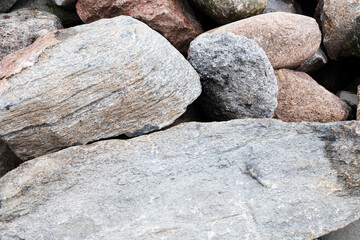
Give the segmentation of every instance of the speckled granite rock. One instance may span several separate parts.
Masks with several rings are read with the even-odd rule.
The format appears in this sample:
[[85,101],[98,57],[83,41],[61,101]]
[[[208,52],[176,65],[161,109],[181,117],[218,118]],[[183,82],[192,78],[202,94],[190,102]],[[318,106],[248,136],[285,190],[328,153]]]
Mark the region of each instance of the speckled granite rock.
[[186,54],[190,43],[192,40],[203,32],[201,27],[194,16],[191,9],[186,0],[160,0],[154,1],[132,0],[125,0],[121,1],[113,0],[79,0],[76,6],[78,14],[85,23],[92,22],[102,18],[109,18],[121,15],[129,15],[145,23],[155,30],[162,34],[166,38],[182,53]]
[[[8,172],[16,167],[22,162],[1,140],[0,142],[0,178]],[[0,236],[1,238],[1,233]]]
[[330,58],[335,59],[342,57],[353,56],[360,57],[360,0],[320,0],[317,7],[316,13],[317,17],[321,23],[322,30],[323,36],[324,34],[323,42]]
[[301,14],[302,12],[301,7],[296,0],[267,0],[267,6],[264,12],[264,13],[273,12],[282,12],[297,13]]
[[59,150],[70,145],[83,144],[99,139],[125,134],[135,136],[168,126],[185,111],[187,106],[200,95],[201,87],[198,74],[185,59],[166,39],[143,23],[128,16],[122,16],[108,20],[102,20],[89,24],[53,32],[38,39],[35,43],[24,49],[7,56],[0,64],[0,136],[20,158],[24,160]]
[[320,47],[317,52],[310,58],[308,59],[303,63],[299,66],[298,66],[296,70],[309,73],[309,72],[313,72],[320,69],[322,67],[328,63],[328,59],[326,55],[322,49]]
[[350,113],[350,107],[343,101],[320,85],[308,75],[306,73],[283,69],[282,69],[275,72],[278,82],[279,89],[278,98],[278,106],[275,111],[275,116],[284,121],[291,122],[299,122],[303,121],[318,122],[345,121]]
[[16,2],[18,0],[0,0],[0,13],[4,13],[8,11]]
[[69,27],[77,25],[82,23],[80,18],[79,17],[76,12],[75,7],[69,9],[67,8],[60,7],[56,5],[51,1],[53,0],[18,0],[16,4],[13,6],[12,10],[16,10],[24,8],[37,9],[41,11],[45,11],[56,15],[61,21],[64,27]]
[[229,23],[235,21],[263,13],[267,5],[267,0],[191,0],[197,6],[200,11],[202,11],[218,23],[223,24]]
[[322,240],[359,240],[360,238],[360,220],[359,220],[352,223],[345,227],[335,231],[327,235],[322,237]]
[[298,66],[314,55],[319,48],[321,40],[321,33],[318,25],[314,19],[306,16],[295,14],[280,12],[274,12],[272,13],[267,13],[245,19],[229,24],[220,27],[209,31],[217,33],[222,32],[231,32],[236,34],[245,36],[256,41],[265,51],[273,67],[277,69],[280,68],[289,68]]
[[257,118],[272,117],[277,104],[277,91],[278,93],[277,81],[272,67],[265,53],[256,42],[243,36],[238,36],[232,33],[218,33],[212,34],[204,33],[194,40],[190,46],[188,59],[191,64],[199,74],[202,82],[203,92],[200,98],[200,102],[204,111],[211,118],[217,120],[225,120],[250,117]]
[[360,218],[360,171],[357,153],[360,149],[360,122],[341,122],[329,124],[309,123],[286,123],[276,120],[258,119],[248,119],[206,124],[193,123],[185,124],[167,130],[128,140],[111,140],[98,142],[90,145],[70,148],[26,162],[0,179],[0,228],[1,240],[30,239],[185,239],[218,239],[235,240],[243,239],[262,240],[283,239],[300,240],[316,238]]
[[54,15],[46,12],[35,10],[26,9],[22,9],[6,14],[0,14],[0,61],[7,55],[25,47],[33,43],[36,39],[45,34],[51,31],[62,28],[61,21]]

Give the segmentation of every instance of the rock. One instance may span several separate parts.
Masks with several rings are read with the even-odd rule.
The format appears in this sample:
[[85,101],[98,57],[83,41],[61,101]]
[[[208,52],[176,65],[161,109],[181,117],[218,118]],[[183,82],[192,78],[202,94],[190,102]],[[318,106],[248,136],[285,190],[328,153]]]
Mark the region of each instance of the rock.
[[360,123],[356,121],[327,124],[311,123],[285,123],[277,120],[259,119],[248,119],[203,124],[197,123],[183,124],[167,130],[128,140],[106,140],[89,145],[70,148],[26,162],[0,179],[0,230],[5,240],[16,239],[231,239],[252,239],[257,240],[286,239],[299,240],[316,238],[354,221],[360,217],[360,168],[358,164],[360,147]]
[[275,115],[280,119],[287,122],[299,122],[303,121],[316,122],[323,122],[342,121],[346,120],[350,113],[350,107],[335,95],[328,91],[305,73],[284,69],[282,69],[275,72],[277,78],[279,87],[278,100],[278,106],[275,111]]
[[18,0],[17,2],[12,9],[12,10],[16,10],[20,9],[25,8],[37,9],[41,11],[45,11],[56,15],[61,21],[64,27],[69,27],[77,25],[82,23],[74,7],[70,9],[59,7],[55,5],[52,1],[53,0]]
[[8,147],[6,144],[1,141],[0,142],[0,178],[8,172],[13,169],[20,165],[21,161]]
[[222,33],[212,34],[204,33],[194,40],[190,46],[188,59],[191,64],[199,74],[202,82],[203,91],[200,100],[203,109],[210,118],[217,120],[225,120],[250,117],[257,118],[272,117],[277,104],[277,81],[272,67],[265,53],[255,41],[242,36],[237,36],[232,33]]
[[85,23],[89,23],[102,18],[109,18],[121,15],[129,15],[145,23],[168,39],[181,53],[186,54],[190,43],[192,40],[203,32],[200,25],[195,18],[187,2],[183,0],[160,0],[156,1],[128,0],[119,1],[113,0],[79,0],[76,6],[78,14]]
[[8,11],[16,2],[18,0],[0,0],[0,13],[4,13]]
[[192,1],[196,7],[217,22],[221,24],[225,24],[256,15],[263,13],[267,5],[267,0],[192,0]]
[[318,25],[314,19],[306,16],[295,14],[280,12],[274,12],[260,15],[241,20],[236,22],[219,27],[210,31],[215,33],[226,32],[231,32],[239,35],[243,35],[254,40],[263,48],[274,68],[287,68],[296,67],[303,63],[306,60],[314,55],[319,48],[321,40],[321,34]]
[[35,10],[26,9],[22,9],[6,14],[0,14],[0,61],[7,55],[25,47],[33,43],[36,39],[45,34],[51,31],[62,28],[61,21],[54,15],[46,12]]
[[347,91],[340,91],[337,95],[341,100],[345,101],[348,105],[352,107],[356,107],[358,104],[358,99],[357,94]]
[[77,1],[78,0],[52,0],[52,2],[56,5],[60,7],[74,7]]
[[302,12],[301,7],[296,0],[267,0],[267,6],[264,12],[264,13],[273,12],[283,12],[296,13],[301,14]]
[[83,144],[96,140],[125,134],[135,136],[159,129],[171,124],[176,119],[185,112],[187,106],[201,94],[201,87],[198,74],[178,51],[164,38],[145,24],[126,16],[96,22],[50,33],[40,38],[28,47],[6,57],[0,64],[0,136],[21,159],[25,160],[77,144]]
[[357,118],[355,119],[360,120],[360,86],[359,84],[358,91],[358,99],[357,114]]
[[337,230],[325,236],[323,236],[322,240],[359,240],[360,238],[360,220],[359,220],[350,224],[344,228]]
[[303,63],[299,66],[297,67],[297,71],[308,72],[306,73],[313,72],[320,69],[322,67],[328,63],[328,59],[326,55],[322,49],[320,47],[315,54],[315,55],[308,59]]
[[320,0],[317,7],[316,12],[317,17],[321,25],[323,36],[323,42],[328,54],[331,59],[337,59],[341,57],[355,56],[360,57],[360,4],[359,0]]

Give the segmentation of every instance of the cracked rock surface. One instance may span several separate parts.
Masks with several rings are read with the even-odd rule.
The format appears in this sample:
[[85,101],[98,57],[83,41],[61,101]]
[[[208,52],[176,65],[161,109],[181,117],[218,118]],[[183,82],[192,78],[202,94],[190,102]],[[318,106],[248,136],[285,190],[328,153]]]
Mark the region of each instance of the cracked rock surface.
[[356,121],[326,124],[314,123],[286,123],[276,120],[258,119],[248,119],[214,123],[188,123],[160,132],[127,140],[107,140],[84,146],[73,147],[26,162],[0,179],[0,238],[5,240],[24,239],[214,239],[247,239],[256,240],[289,239],[294,240],[313,239],[349,224],[360,217],[360,174],[359,159],[360,123]]
[[89,24],[50,33],[38,39],[35,43],[4,58],[0,65],[0,137],[21,159],[26,160],[73,145],[83,144],[100,139],[126,134],[130,136],[140,135],[169,125],[185,112],[187,106],[193,102],[200,94],[201,86],[198,74],[185,59],[166,39],[143,23],[128,16],[123,16],[111,19],[102,20]]

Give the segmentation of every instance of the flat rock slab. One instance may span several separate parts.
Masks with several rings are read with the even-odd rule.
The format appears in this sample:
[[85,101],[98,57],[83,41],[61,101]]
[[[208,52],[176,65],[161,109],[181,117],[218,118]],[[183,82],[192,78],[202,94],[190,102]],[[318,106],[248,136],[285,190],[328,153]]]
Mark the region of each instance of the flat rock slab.
[[187,123],[167,130],[128,140],[106,140],[89,145],[70,148],[26,162],[0,179],[0,227],[1,239],[206,239],[244,239],[267,240],[274,239],[309,240],[323,235],[344,226],[360,217],[360,168],[359,161],[360,123],[356,121],[327,124],[305,123],[286,123],[276,120],[249,119],[214,123]]
[[128,16],[122,16],[117,18],[102,20],[89,24],[50,33],[38,39],[35,43],[24,49],[9,55],[0,64],[0,136],[20,158],[24,160],[59,150],[68,146],[87,143],[94,140],[126,134],[130,136],[140,135],[169,125],[185,112],[187,106],[193,102],[201,93],[201,84],[197,73],[186,60],[166,39],[143,23]]
[[297,67],[305,61],[313,56],[319,48],[321,41],[321,33],[318,25],[314,19],[306,16],[296,14],[281,12],[273,12],[255,16],[234,22],[209,31],[214,33],[225,32],[231,32],[237,35],[243,35],[256,41],[265,51],[273,67],[277,69],[282,68],[286,68]]
[[79,0],[75,6],[80,17],[86,24],[103,18],[110,18],[122,15],[128,15],[145,23],[160,33],[174,45],[181,53],[186,54],[191,41],[203,32],[202,28],[197,21],[193,12],[187,0],[159,0],[155,1],[133,0],[124,0],[120,1],[116,0]]
[[0,14],[0,62],[3,57],[20,49],[24,48],[33,43],[36,39],[45,34],[49,32],[54,30],[63,28],[60,19],[54,15],[50,13],[42,11],[26,9],[22,9],[6,14]]

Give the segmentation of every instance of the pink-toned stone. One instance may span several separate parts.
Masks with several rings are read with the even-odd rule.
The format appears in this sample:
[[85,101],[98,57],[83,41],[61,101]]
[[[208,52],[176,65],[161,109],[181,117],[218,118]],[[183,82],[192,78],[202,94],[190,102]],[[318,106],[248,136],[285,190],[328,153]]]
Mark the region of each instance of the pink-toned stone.
[[314,19],[306,16],[296,14],[281,12],[273,12],[252,17],[228,24],[209,31],[210,32],[231,32],[238,35],[243,35],[256,41],[265,51],[273,67],[277,69],[284,68],[297,67],[316,53],[319,48],[321,41],[321,33],[318,25]]
[[124,0],[120,1],[114,0],[79,0],[76,6],[78,14],[85,23],[89,23],[104,18],[110,18],[121,15],[129,15],[145,23],[155,30],[160,33],[174,45],[178,50],[184,54],[187,52],[189,45],[192,40],[203,32],[200,24],[196,21],[191,9],[187,2],[183,0],[159,0],[155,1],[143,0]]
[[314,122],[322,122],[343,121],[347,119],[350,113],[350,107],[343,101],[320,85],[306,73],[284,69],[282,69],[275,72],[278,80],[279,91],[278,96],[278,106],[275,112],[275,116],[280,119],[287,122],[299,122],[303,121]]

